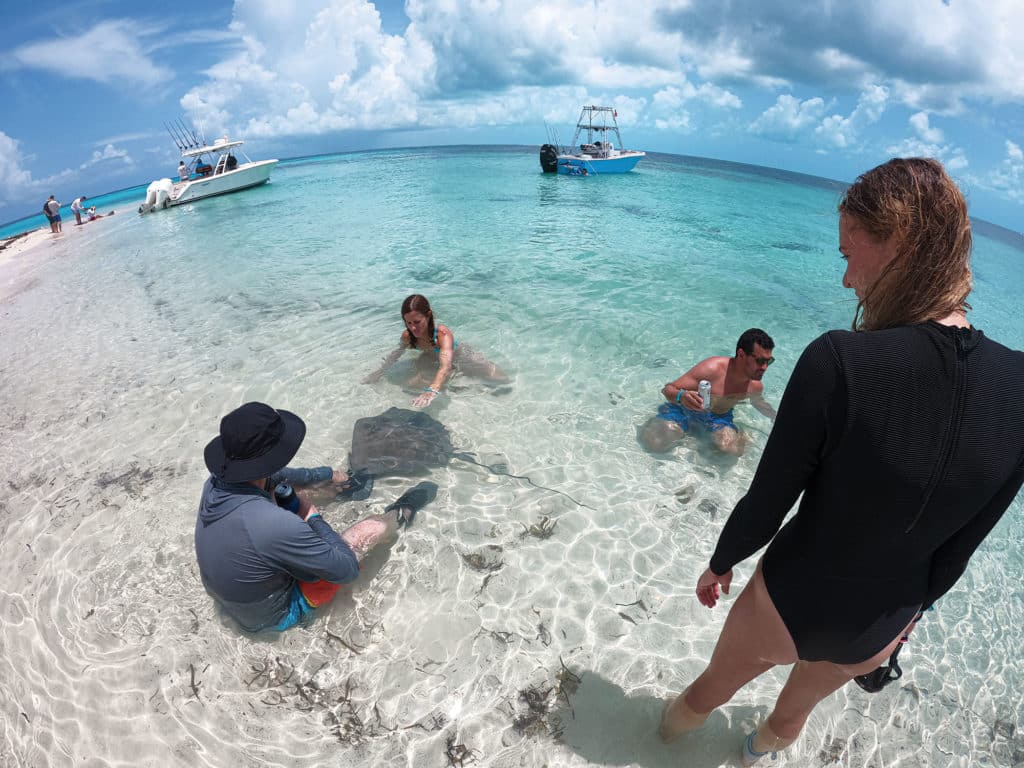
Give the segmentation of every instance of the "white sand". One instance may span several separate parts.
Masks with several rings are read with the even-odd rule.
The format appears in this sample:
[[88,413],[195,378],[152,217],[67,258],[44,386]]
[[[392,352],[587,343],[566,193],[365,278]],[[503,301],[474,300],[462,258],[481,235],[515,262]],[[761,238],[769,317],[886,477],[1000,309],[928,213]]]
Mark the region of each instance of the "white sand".
[[44,227],[0,240],[0,266],[5,264],[45,241],[48,237],[52,237],[52,233]]
[[[6,238],[0,239],[0,302],[11,298],[24,290],[27,284],[31,284],[35,270],[46,262],[50,254],[48,246],[54,246],[67,242],[81,235],[82,231],[86,230],[86,224],[77,225],[72,221],[65,221],[61,232],[55,235],[45,226]],[[102,222],[98,220],[86,223],[96,225]]]

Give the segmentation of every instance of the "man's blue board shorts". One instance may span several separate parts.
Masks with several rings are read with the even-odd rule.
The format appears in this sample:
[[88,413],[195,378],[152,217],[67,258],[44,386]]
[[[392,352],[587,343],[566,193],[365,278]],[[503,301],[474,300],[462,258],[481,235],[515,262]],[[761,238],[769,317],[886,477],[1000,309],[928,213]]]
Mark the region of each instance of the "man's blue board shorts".
[[283,631],[297,625],[309,616],[315,612],[315,608],[311,606],[302,593],[296,582],[292,590],[288,612],[274,629],[278,631]]
[[708,411],[694,411],[673,403],[663,403],[658,409],[657,417],[679,424],[684,432],[689,430],[691,422],[695,422],[709,432],[716,432],[726,427],[738,431],[733,421],[733,411],[731,410],[723,414],[718,414]]

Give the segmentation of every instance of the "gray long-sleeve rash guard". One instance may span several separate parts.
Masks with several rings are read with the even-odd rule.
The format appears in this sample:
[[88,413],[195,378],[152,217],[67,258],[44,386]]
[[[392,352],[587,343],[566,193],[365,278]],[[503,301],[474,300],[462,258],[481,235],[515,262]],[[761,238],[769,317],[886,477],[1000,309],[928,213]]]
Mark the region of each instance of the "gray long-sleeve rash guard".
[[[227,483],[212,477],[204,485],[195,531],[195,546],[201,577],[207,590],[245,630],[254,631],[277,625],[286,614],[295,582],[323,580],[335,583],[348,583],[358,578],[359,568],[356,555],[324,519],[317,515],[305,523],[296,515],[277,506],[268,494],[249,484]],[[302,484],[330,478],[329,467],[312,470],[287,470],[274,477]]]

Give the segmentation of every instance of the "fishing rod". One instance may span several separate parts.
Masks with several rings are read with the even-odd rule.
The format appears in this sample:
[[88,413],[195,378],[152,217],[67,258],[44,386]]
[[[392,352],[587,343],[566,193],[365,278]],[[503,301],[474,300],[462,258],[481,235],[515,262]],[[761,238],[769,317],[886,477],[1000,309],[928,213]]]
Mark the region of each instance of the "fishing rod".
[[195,147],[203,146],[205,143],[205,136],[201,142],[200,137],[196,135],[195,131],[192,129],[187,129],[182,121],[182,127],[186,129],[191,136]]
[[163,124],[166,130],[172,138],[181,153],[186,150],[186,146],[181,139],[169,125],[165,121]]

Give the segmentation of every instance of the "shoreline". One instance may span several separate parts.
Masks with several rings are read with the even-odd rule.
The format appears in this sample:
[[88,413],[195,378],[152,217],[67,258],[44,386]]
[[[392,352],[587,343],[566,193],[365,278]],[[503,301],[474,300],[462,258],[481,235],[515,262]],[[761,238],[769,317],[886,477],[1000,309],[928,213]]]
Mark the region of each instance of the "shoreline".
[[22,258],[27,254],[36,250],[49,240],[53,239],[54,235],[47,228],[41,227],[0,240],[0,274],[3,283],[13,282],[22,270],[17,267],[24,267],[28,262]]
[[32,281],[31,272],[43,262],[42,251],[47,243],[54,244],[65,237],[64,233],[55,235],[45,226],[0,240],[0,302],[6,302],[24,291]]
[[26,290],[32,283],[31,268],[39,263],[41,259],[36,257],[48,239],[53,237],[49,229],[41,227],[0,240],[0,304],[4,304]]
[[39,228],[26,231],[0,240],[0,265],[3,265],[38,245],[46,239],[46,235],[53,234],[43,226]]
[[[23,280],[22,279],[29,270],[39,265],[40,260],[39,256],[42,249],[46,244],[56,245],[69,237],[76,237],[73,233],[81,229],[85,225],[78,225],[72,220],[63,222],[66,228],[59,234],[52,233],[47,226],[42,226],[0,239],[0,301],[4,301],[21,292]],[[103,215],[102,218],[112,215],[115,211]]]

